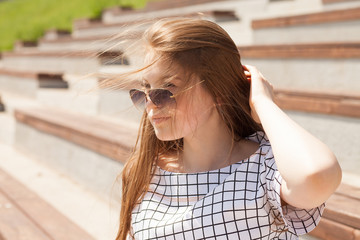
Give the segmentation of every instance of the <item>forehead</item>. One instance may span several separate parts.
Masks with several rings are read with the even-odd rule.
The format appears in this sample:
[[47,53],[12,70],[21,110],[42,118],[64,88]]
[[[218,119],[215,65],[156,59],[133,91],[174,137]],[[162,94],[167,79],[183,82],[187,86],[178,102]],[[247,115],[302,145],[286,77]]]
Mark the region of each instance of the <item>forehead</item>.
[[144,71],[142,75],[142,80],[152,85],[158,85],[164,83],[162,82],[175,81],[180,81],[183,79],[184,73],[183,69],[179,66],[176,64],[171,64],[167,61],[160,59],[150,66],[145,70]]

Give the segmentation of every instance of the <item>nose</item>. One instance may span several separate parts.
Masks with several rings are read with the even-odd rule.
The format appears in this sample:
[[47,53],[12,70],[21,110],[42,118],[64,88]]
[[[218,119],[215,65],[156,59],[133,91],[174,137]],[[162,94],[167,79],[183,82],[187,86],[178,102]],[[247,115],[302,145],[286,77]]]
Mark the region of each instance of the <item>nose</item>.
[[148,95],[147,94],[146,99],[145,106],[148,113],[151,109],[154,109],[158,107],[153,103]]

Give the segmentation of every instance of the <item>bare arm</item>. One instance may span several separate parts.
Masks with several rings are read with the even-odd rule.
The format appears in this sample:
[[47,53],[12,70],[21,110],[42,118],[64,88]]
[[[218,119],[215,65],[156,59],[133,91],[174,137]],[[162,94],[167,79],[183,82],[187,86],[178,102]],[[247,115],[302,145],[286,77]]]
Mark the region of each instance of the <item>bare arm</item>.
[[255,67],[249,66],[244,66],[250,73],[246,75],[251,78],[251,93],[250,102],[254,115],[261,123],[270,141],[277,166],[283,180],[281,188],[281,199],[291,205],[302,208],[312,208],[317,206],[326,201],[329,197],[336,189],[341,181],[341,169],[336,158],[330,149],[323,143],[297,124],[284,113],[273,101],[272,86]]

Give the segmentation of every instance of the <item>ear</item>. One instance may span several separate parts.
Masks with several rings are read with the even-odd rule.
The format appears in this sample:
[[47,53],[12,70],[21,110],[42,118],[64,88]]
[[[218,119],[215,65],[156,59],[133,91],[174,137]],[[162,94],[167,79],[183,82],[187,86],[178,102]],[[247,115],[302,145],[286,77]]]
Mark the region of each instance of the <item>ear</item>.
[[216,97],[215,105],[218,106],[218,105],[222,105],[223,103],[223,101],[221,97]]

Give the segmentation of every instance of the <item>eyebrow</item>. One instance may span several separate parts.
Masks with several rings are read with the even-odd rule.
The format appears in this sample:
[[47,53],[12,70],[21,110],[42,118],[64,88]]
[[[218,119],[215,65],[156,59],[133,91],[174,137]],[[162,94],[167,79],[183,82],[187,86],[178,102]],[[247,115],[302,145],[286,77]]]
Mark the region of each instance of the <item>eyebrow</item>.
[[[169,81],[174,80],[178,81],[181,80],[177,75],[173,76],[175,75],[164,75],[155,82],[171,82]],[[144,83],[149,83],[149,81],[143,77],[142,79],[143,83],[146,82]]]

